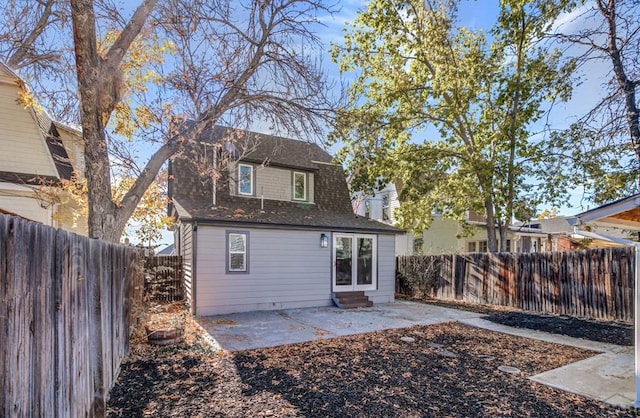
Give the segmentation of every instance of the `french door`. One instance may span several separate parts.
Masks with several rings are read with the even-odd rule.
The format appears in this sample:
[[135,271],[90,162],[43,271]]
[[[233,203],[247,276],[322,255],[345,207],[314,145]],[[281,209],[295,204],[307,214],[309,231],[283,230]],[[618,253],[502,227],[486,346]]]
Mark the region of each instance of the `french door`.
[[375,235],[353,234],[333,234],[333,291],[375,290],[377,283],[377,241]]

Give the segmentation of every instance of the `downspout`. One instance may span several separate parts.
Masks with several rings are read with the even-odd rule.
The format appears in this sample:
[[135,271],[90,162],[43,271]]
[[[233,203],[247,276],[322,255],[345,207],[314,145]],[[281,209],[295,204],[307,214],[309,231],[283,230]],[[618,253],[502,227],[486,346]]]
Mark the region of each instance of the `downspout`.
[[197,315],[197,255],[198,249],[197,242],[197,238],[198,222],[194,221],[192,228],[192,272],[191,270],[192,278],[192,305],[191,307],[192,315]]
[[217,200],[217,153],[218,155],[217,149],[214,148],[213,157],[213,162],[212,195],[212,208],[216,210]]

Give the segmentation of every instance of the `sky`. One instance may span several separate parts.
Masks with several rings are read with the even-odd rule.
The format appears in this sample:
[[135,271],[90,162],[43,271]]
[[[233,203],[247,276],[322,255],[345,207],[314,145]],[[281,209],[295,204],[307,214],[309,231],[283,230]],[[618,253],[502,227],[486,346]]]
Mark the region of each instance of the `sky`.
[[[555,104],[546,121],[557,130],[567,127],[594,106],[600,97],[601,87],[610,73],[609,62],[593,62],[581,70],[581,84],[574,87],[572,98],[568,102]],[[460,26],[487,31],[492,27],[499,13],[499,0],[461,0],[458,12]],[[321,38],[326,45],[342,42],[344,24],[354,18],[359,10],[365,7],[366,1],[348,0],[341,3],[340,11],[331,16],[327,16],[323,21],[326,27],[321,34]],[[573,215],[591,208],[581,189],[575,189],[568,204],[559,208],[559,215]],[[576,18],[588,4],[570,14],[565,14],[560,17],[557,24],[562,27],[563,32],[569,32],[577,26]],[[332,63],[327,51],[323,57],[323,63],[328,74],[339,79],[340,75],[336,64]],[[334,146],[328,151],[335,152],[338,147]],[[547,207],[539,207],[540,212]]]
[[[572,98],[568,103],[556,104],[548,121],[554,126],[558,128],[567,126],[594,104],[598,98],[599,88],[609,71],[605,63],[599,63],[585,69],[583,83],[575,88]],[[324,44],[324,51],[321,57],[324,69],[327,75],[338,82],[341,78],[337,65],[332,62],[328,52],[331,43],[341,43],[343,39],[343,30],[346,22],[351,21],[356,15],[359,10],[365,7],[366,2],[355,0],[346,0],[340,2],[338,11],[331,15],[322,16],[321,21],[324,26],[318,28],[318,35]],[[499,6],[499,0],[464,0],[460,2],[459,13],[459,20],[460,24],[469,28],[475,28],[487,30],[492,26],[498,14]],[[589,209],[588,202],[584,201],[581,190],[576,190],[571,198],[570,205],[559,208],[559,215],[571,215]],[[173,235],[168,232],[163,235],[160,249],[165,245],[173,242]],[[562,19],[565,24],[565,29],[570,28],[573,16],[563,16]],[[256,129],[265,133],[272,133],[266,129]],[[333,147],[329,151],[334,153],[338,147]]]

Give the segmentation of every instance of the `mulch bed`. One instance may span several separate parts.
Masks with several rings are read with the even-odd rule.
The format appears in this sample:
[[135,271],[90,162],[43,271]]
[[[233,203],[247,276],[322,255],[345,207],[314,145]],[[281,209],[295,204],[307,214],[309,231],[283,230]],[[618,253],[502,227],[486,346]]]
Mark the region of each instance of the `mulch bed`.
[[530,329],[575,337],[608,343],[627,346],[633,346],[634,342],[634,328],[630,325],[598,322],[565,316],[541,315],[532,314],[521,312],[510,312],[490,315],[484,318],[493,322],[509,326]]
[[[135,346],[129,359],[123,363],[118,382],[111,392],[108,410],[109,417],[207,417],[216,416],[239,417],[372,417],[476,417],[529,416],[534,417],[633,416],[630,410],[618,408],[532,382],[527,377],[594,355],[585,350],[488,331],[451,322],[443,324],[385,331],[234,353],[213,353],[198,342],[167,348],[150,347],[142,344]],[[498,370],[498,366],[511,366],[522,372],[513,374]],[[412,337],[414,341],[404,342],[401,337]]]
[[625,346],[634,346],[634,329],[633,325],[617,321],[603,321],[584,319],[561,315],[552,315],[540,314],[522,311],[515,308],[491,305],[473,304],[460,301],[428,299],[417,302],[470,311],[487,315],[484,319],[497,323],[509,326],[529,329],[596,341]]

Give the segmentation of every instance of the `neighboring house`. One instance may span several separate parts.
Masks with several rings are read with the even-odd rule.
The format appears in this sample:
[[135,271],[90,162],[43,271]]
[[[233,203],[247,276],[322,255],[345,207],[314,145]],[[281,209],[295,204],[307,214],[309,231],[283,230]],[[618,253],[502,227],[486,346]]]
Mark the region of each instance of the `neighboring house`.
[[[530,230],[538,231],[544,233],[547,237],[542,240],[542,251],[566,251],[589,248],[599,248],[618,245],[614,242],[620,239],[624,240],[637,239],[637,232],[625,225],[612,223],[591,217],[581,222],[578,217],[585,215],[581,214],[574,216],[559,216],[546,219],[534,220],[523,223],[519,223],[514,227],[525,227]],[[594,213],[598,208],[583,213],[588,214]]]
[[[465,222],[477,227],[472,236],[463,236],[464,231],[459,221],[443,217],[442,213],[434,212],[430,227],[421,234],[417,235],[410,233],[399,235],[396,239],[396,255],[405,255],[422,254],[429,255],[474,252],[486,252],[488,248],[487,233],[484,227],[485,221],[483,217],[472,211],[468,211]],[[360,216],[365,216],[391,225],[395,224],[394,210],[401,206],[395,184],[390,183],[371,197],[358,192],[353,202],[354,212]],[[507,250],[515,252],[527,252],[544,251],[548,234],[535,229],[522,226],[511,226],[507,234]]]
[[61,179],[71,179],[74,170],[81,175],[84,171],[84,162],[82,152],[82,141],[80,132],[50,119],[43,110],[21,104],[19,97],[27,91],[25,83],[10,69],[0,62],[0,142],[2,151],[0,155],[0,211],[15,214],[27,219],[74,232],[87,235],[87,219],[75,217],[73,203],[58,203],[49,201],[36,192],[42,185],[55,186],[59,185]]
[[176,255],[175,252],[175,244],[171,244],[162,249],[163,250],[158,251],[156,255],[161,256],[171,256]]
[[576,215],[570,222],[573,228],[572,237],[576,239],[580,239],[590,248],[614,246],[627,246],[640,241],[640,194],[636,194],[592,209]]
[[[391,225],[396,225],[396,219],[393,212],[400,206],[395,184],[389,183],[382,190],[378,191],[371,197],[360,192],[356,192],[352,202],[353,210],[356,215],[374,220]],[[405,255],[412,254],[412,250],[414,243],[413,234],[404,232],[396,235],[395,244],[395,249],[396,255]]]
[[[200,147],[209,153],[198,157],[187,154],[171,161],[169,192],[172,202],[168,210],[176,218],[175,243],[178,254],[184,257],[187,293],[193,312],[198,315],[330,305],[334,302],[350,306],[344,292],[360,292],[373,303],[388,303],[394,301],[395,283],[395,235],[401,231],[391,226],[354,215],[342,168],[333,164],[331,156],[316,145],[306,142],[220,127],[215,127],[212,131],[203,133]],[[217,164],[230,158],[220,176],[204,175],[207,170],[197,169],[193,161]]]

